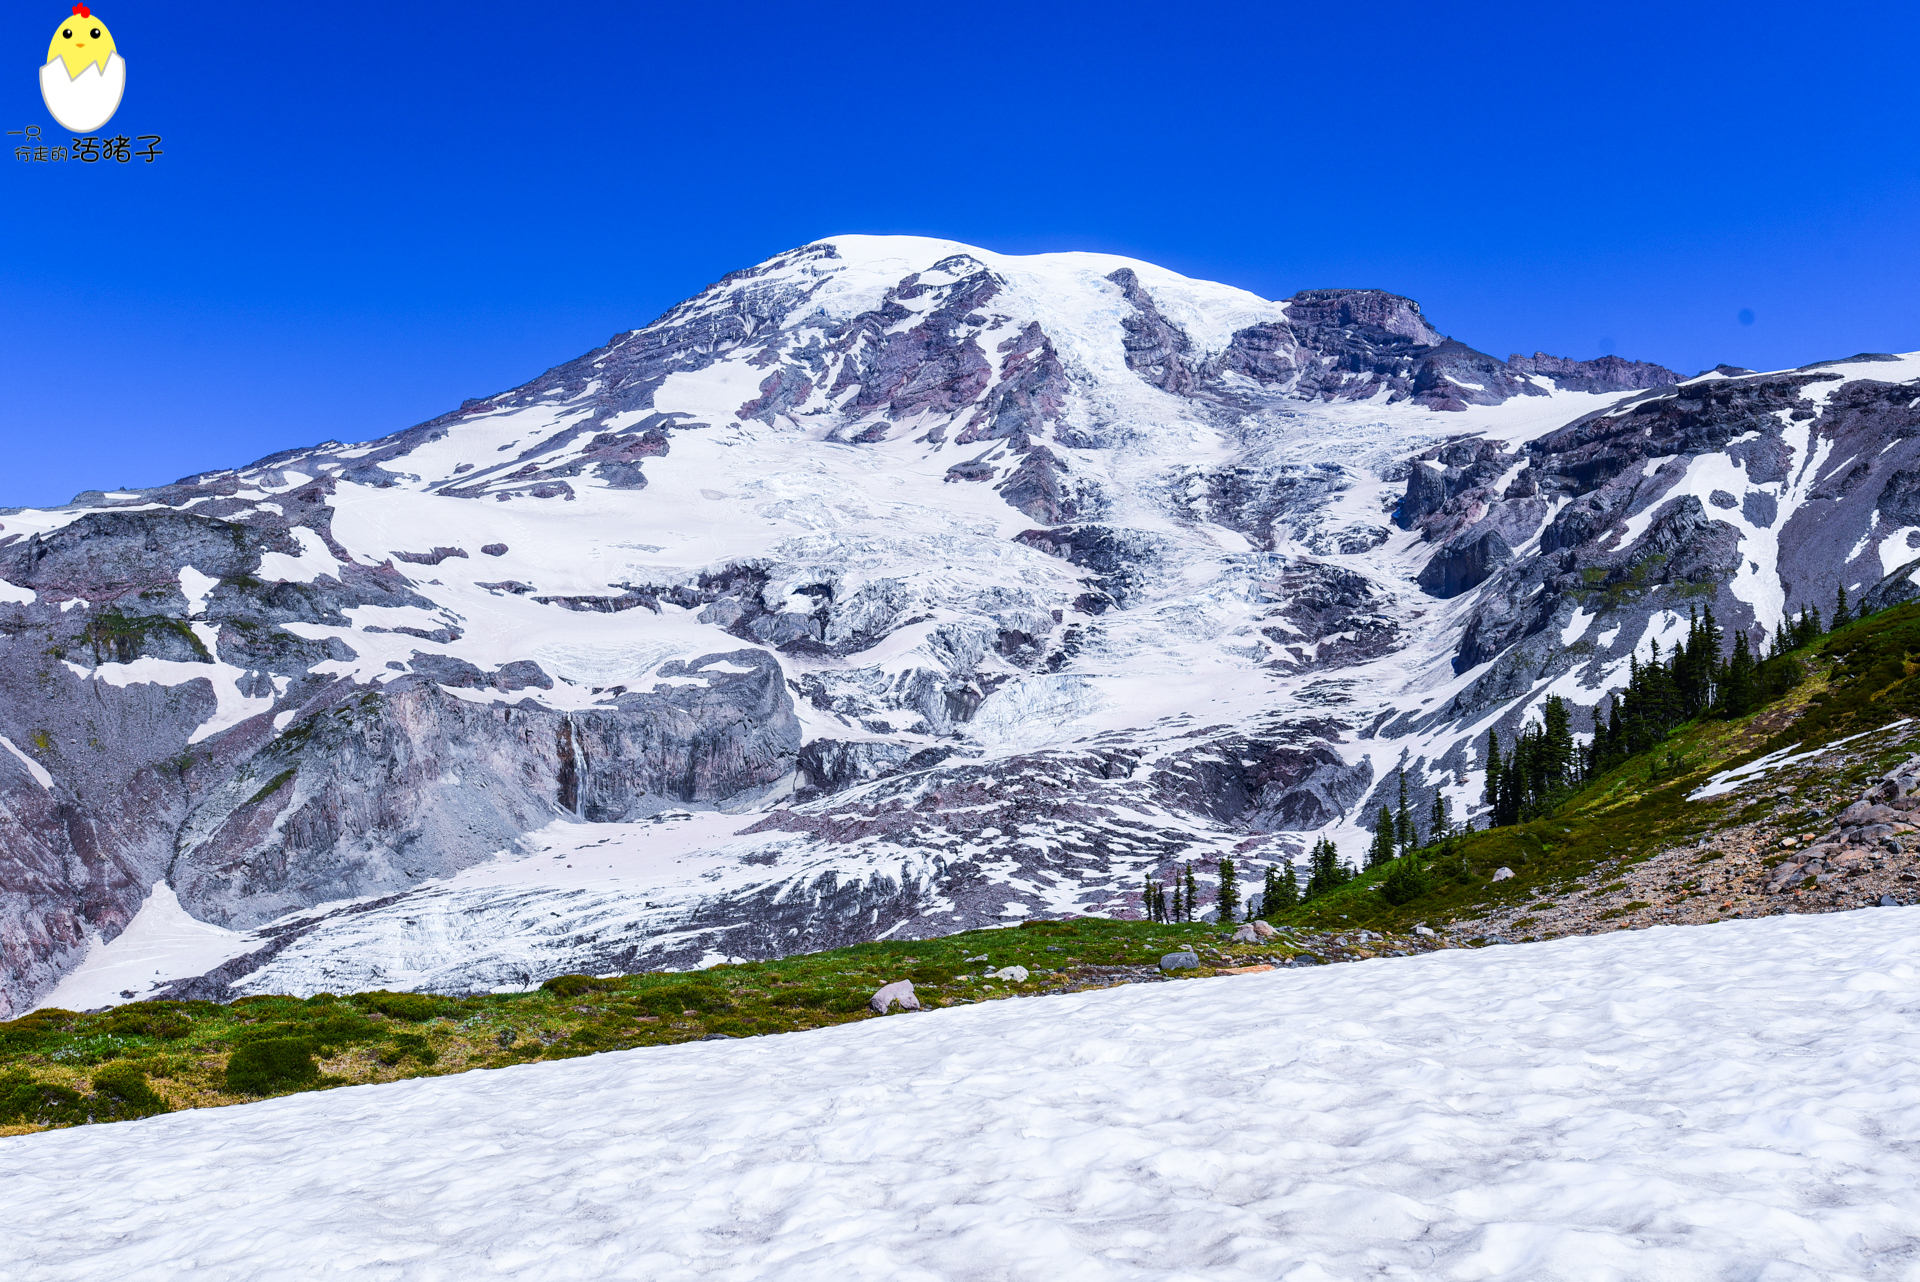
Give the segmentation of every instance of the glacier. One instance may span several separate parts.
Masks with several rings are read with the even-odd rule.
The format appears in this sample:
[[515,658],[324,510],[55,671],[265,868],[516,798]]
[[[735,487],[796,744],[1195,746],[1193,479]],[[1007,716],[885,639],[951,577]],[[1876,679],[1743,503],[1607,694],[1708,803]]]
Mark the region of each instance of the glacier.
[[[0,511],[0,1016],[45,1003],[396,986],[458,992],[527,985],[557,972],[664,969],[1079,912],[1136,913],[1145,876],[1294,860],[1318,832],[1358,850],[1374,809],[1405,780],[1421,808],[1443,793],[1458,815],[1478,809],[1486,732],[1509,734],[1553,692],[1584,716],[1698,604],[1757,638],[1841,585],[1887,602],[1920,592],[1919,357],[1869,354],[1771,374],[1723,367],[1691,379],[1640,361],[1488,356],[1440,333],[1413,301],[1378,290],[1309,290],[1281,302],[1099,253],[1010,256],[932,238],[839,236],[749,267],[578,360],[390,437],[297,449],[145,491],[88,492],[62,508]],[[115,948],[149,909],[231,932],[232,956],[211,967],[198,943],[135,984]],[[593,884],[564,855],[602,841],[616,852]]]

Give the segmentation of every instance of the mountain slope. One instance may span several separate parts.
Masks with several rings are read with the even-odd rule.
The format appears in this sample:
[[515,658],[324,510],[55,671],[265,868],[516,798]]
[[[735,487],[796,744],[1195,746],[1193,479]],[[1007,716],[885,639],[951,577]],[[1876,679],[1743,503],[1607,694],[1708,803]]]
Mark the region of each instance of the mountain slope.
[[321,445],[141,493],[87,494],[63,510],[0,512],[0,805],[6,820],[0,918],[7,1009],[22,1009],[111,942],[162,881],[198,921],[234,932],[234,961],[212,973],[158,966],[181,993],[523,985],[560,971],[638,969],[960,929],[1038,912],[1127,911],[1142,879],[1178,863],[1291,858],[1313,830],[1350,834],[1397,776],[1470,809],[1483,737],[1555,690],[1588,707],[1697,602],[1756,632],[1845,579],[1869,587],[1905,559],[1917,361],[1869,357],[1771,376],[1723,370],[1692,380],[1633,362],[1491,357],[1442,336],[1409,300],[1375,290],[1313,290],[1281,303],[1107,255],[1007,257],[943,241],[839,236],[728,277],[655,322],[524,385],[377,442]]

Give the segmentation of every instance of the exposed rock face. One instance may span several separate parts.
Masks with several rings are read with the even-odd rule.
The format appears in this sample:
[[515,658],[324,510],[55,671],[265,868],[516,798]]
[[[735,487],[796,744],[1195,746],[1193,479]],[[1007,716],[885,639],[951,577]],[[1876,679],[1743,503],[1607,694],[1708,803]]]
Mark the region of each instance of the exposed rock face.
[[[1378,290],[1308,290],[1280,303],[1101,255],[1009,258],[944,242],[848,237],[801,248],[724,279],[654,322],[526,384],[373,443],[323,444],[134,494],[87,493],[65,508],[0,514],[0,1014],[37,1002],[126,926],[162,879],[197,919],[243,931],[224,965],[155,979],[176,995],[393,986],[454,990],[536,982],[550,973],[683,966],[1070,911],[1135,912],[1143,877],[1290,858],[1319,830],[1356,849],[1364,822],[1404,773],[1422,811],[1438,790],[1472,810],[1486,723],[1510,733],[1552,680],[1589,708],[1697,605],[1756,636],[1843,583],[1879,602],[1912,593],[1920,528],[1920,362],[1868,357],[1766,375],[1725,369],[1692,381],[1637,361],[1490,357],[1441,334],[1411,300]],[[1503,436],[1514,397],[1564,426]]]
[[1509,367],[1523,374],[1540,374],[1550,378],[1561,389],[1601,393],[1630,391],[1672,385],[1680,380],[1675,372],[1654,364],[1626,360],[1609,355],[1592,360],[1572,360],[1537,352],[1528,358],[1515,353],[1506,361]]

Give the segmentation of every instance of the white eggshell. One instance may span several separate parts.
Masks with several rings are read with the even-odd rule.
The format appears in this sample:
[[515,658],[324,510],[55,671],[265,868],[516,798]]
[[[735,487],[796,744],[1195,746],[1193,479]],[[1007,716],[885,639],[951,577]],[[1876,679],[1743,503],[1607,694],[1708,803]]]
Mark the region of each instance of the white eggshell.
[[56,58],[41,68],[40,81],[44,101],[49,111],[62,126],[76,134],[90,134],[110,120],[118,108],[125,87],[125,62],[116,52],[110,56],[104,75],[97,63],[88,63],[77,77],[68,78],[63,60]]

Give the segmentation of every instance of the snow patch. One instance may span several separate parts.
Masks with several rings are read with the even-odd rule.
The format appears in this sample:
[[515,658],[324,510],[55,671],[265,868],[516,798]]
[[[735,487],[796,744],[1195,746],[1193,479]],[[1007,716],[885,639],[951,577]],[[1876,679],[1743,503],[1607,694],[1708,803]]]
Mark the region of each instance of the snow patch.
[[0,1147],[0,1176],[10,1193],[8,1253],[23,1280],[178,1276],[213,1261],[230,1277],[276,1276],[324,1242],[329,1260],[423,1276],[657,1276],[863,1282],[966,1276],[1137,1279],[1195,1276],[1195,1243],[1207,1243],[1204,1276],[1223,1282],[1372,1276],[1526,1282],[1543,1278],[1869,1277],[1920,1251],[1920,1165],[1913,1156],[1919,1024],[1897,1012],[1920,981],[1920,909],[1905,908],[1634,931],[1534,945],[972,1005],[783,1036],[652,1048],[319,1093],[12,1138]]
[[0,746],[19,760],[29,773],[43,789],[51,790],[53,782],[51,774],[41,764],[30,757],[5,736],[0,736]]
[[90,1010],[136,1000],[173,980],[202,974],[245,952],[252,936],[196,920],[181,906],[173,889],[164,880],[157,881],[131,923],[109,943],[91,936],[85,960],[46,995],[36,1009]]

